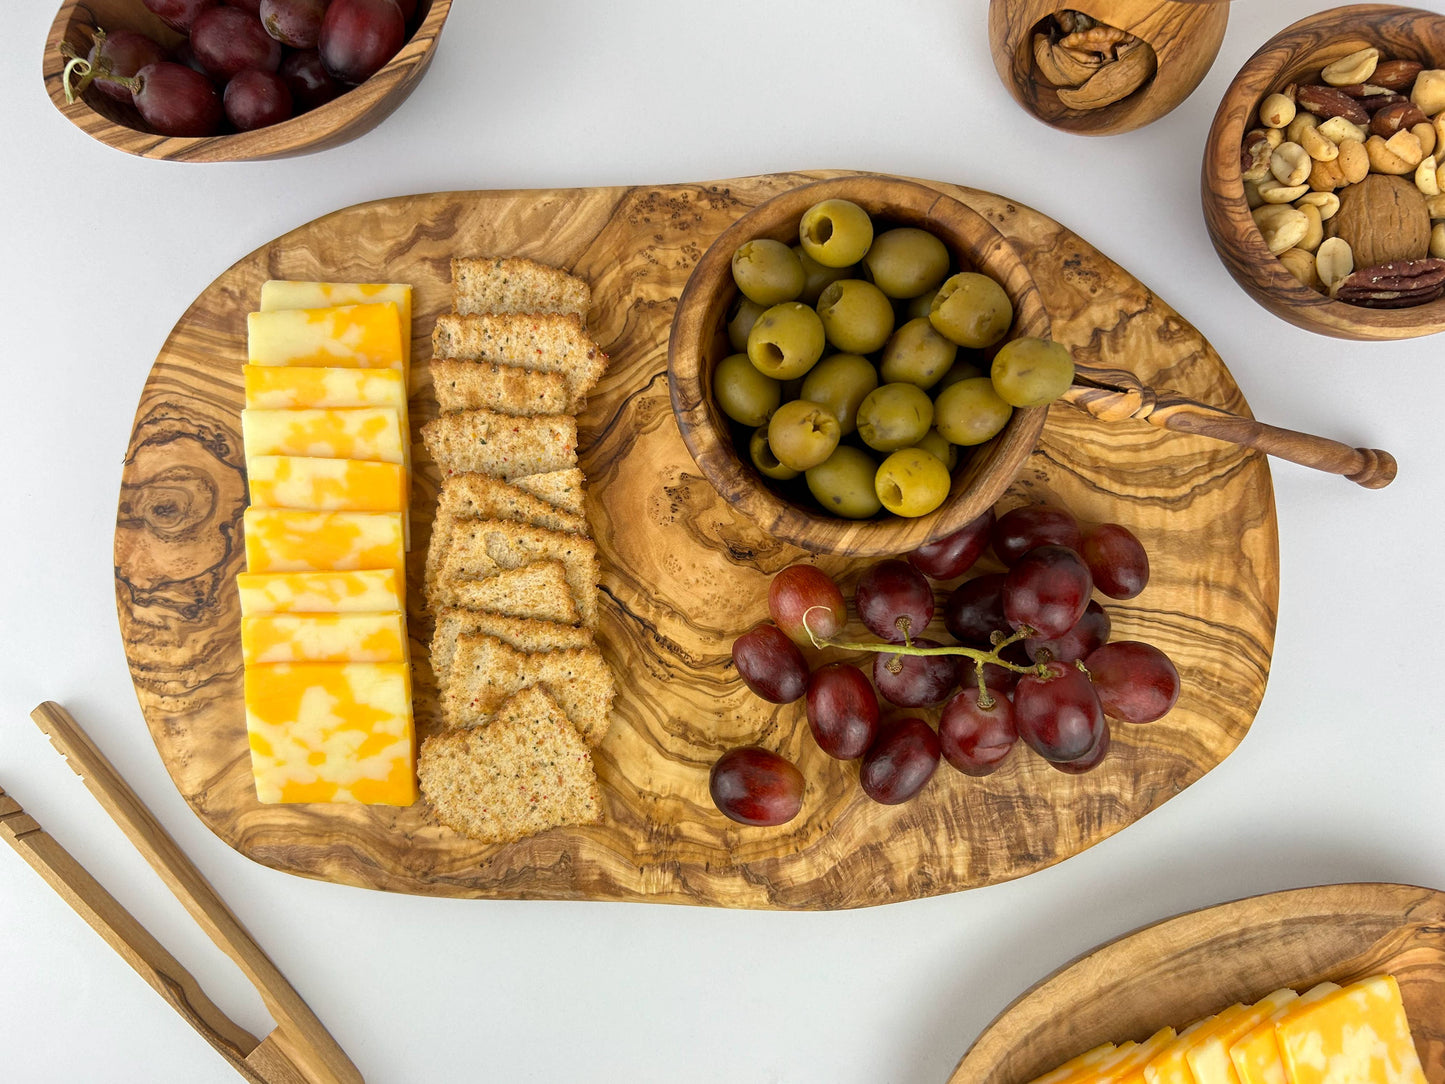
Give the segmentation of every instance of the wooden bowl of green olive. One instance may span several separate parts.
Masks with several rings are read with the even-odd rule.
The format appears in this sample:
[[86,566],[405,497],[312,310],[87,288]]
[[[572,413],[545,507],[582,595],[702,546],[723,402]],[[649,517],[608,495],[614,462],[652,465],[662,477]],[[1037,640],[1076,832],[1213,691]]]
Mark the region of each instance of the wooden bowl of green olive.
[[866,556],[903,553],[965,525],[999,500],[1033,449],[1044,424],[1047,403],[1063,389],[1037,384],[1067,382],[1073,371],[1067,352],[1048,341],[1048,317],[1029,272],[1004,237],[965,204],[922,183],[860,174],[800,185],[753,208],[719,236],[701,257],[679,299],[670,334],[668,365],[671,401],[683,439],[703,474],[729,504],[776,538],[813,552]]

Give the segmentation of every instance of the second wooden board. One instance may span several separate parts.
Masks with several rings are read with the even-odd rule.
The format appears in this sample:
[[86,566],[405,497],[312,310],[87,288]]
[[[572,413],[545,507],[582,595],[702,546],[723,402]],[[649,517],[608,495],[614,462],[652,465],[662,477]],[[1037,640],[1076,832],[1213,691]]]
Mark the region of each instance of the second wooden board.
[[[1149,548],[1153,581],[1136,600],[1109,604],[1116,639],[1145,639],[1168,651],[1183,673],[1184,695],[1169,717],[1144,727],[1114,725],[1112,753],[1096,772],[1068,777],[1021,750],[996,775],[974,780],[943,766],[918,799],[896,808],[876,805],[859,790],[856,765],[829,760],[814,744],[800,703],[776,708],[751,695],[730,665],[731,640],[764,616],[770,575],[798,560],[813,560],[850,589],[864,563],[810,558],[737,517],[701,477],[683,445],[669,407],[665,347],[674,305],[690,270],[712,239],[745,211],[787,187],[834,173],[805,173],[659,187],[437,194],[390,199],[342,210],[282,236],[228,269],[196,300],[171,333],[145,387],[126,459],[116,538],[117,595],[127,654],[147,723],[177,787],[205,823],[239,852],[281,870],[366,887],[449,896],[636,900],[789,909],[851,908],[965,889],[1031,873],[1103,840],[1197,781],[1240,743],[1262,698],[1272,650],[1278,582],[1277,534],[1268,464],[1254,452],[1133,422],[1106,424],[1055,406],[1040,445],[1003,503],[1048,498],[1090,521],[1125,523]],[[601,639],[620,681],[613,726],[597,755],[607,819],[597,828],[557,830],[508,846],[479,846],[429,822],[424,803],[408,809],[259,804],[252,787],[243,713],[235,572],[242,570],[241,515],[247,494],[239,434],[246,318],[268,277],[414,283],[413,428],[436,413],[425,362],[433,318],[450,307],[450,256],[520,254],[565,267],[591,281],[594,333],[612,360],[580,423],[581,460],[589,480],[587,511],[604,561]],[[937,183],[979,211],[1016,246],[1037,281],[1059,338],[1085,363],[1135,371],[1143,380],[1240,413],[1248,410],[1226,367],[1202,336],[1138,281],[1057,222],[997,195]],[[785,827],[747,829],[721,817],[707,795],[708,770],[723,750],[760,743],[797,762],[809,783],[802,814]],[[418,457],[411,595],[416,599],[438,477],[433,465]],[[424,648],[430,625],[411,614],[419,722],[435,724],[435,696]]]

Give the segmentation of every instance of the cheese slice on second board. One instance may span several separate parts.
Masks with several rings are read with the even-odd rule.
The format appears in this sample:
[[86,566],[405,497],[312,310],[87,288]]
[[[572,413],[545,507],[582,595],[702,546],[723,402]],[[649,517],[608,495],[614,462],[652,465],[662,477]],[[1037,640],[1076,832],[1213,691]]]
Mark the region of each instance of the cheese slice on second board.
[[408,375],[407,355],[402,348],[402,324],[399,307],[393,302],[254,312],[248,315],[248,362],[255,365],[366,368],[395,368]]
[[289,410],[243,409],[241,416],[243,441],[247,457],[273,455],[320,458],[353,459],[406,464],[409,443],[397,411],[389,408],[308,408]]
[[343,512],[317,512],[250,507],[244,512],[245,549],[249,572],[283,572],[336,570],[389,569],[405,576],[405,538],[404,517],[399,513]]
[[242,572],[236,579],[242,616],[266,613],[353,613],[405,611],[405,583],[395,569],[274,573]]
[[315,662],[320,663],[376,663],[405,662],[408,656],[404,614],[391,613],[283,614],[255,614],[241,618],[241,639],[243,664],[248,667],[259,664]]
[[244,407],[264,409],[371,407],[389,407],[404,413],[407,406],[407,388],[400,371],[392,369],[367,369],[328,367],[283,367],[244,365],[243,372],[245,391]]
[[1276,1032],[1290,1084],[1426,1084],[1396,980],[1388,974],[1368,978],[1326,996],[1276,1025]]
[[1213,1031],[1191,1047],[1186,1056],[1196,1084],[1240,1084],[1228,1051],[1237,1040],[1271,1017],[1279,1010],[1298,999],[1298,994],[1292,989],[1279,989],[1250,1006],[1227,1026]]
[[254,506],[319,511],[355,511],[406,512],[408,507],[406,470],[401,464],[352,459],[313,458],[284,455],[247,456],[246,465],[251,502]]
[[410,362],[410,331],[412,320],[412,286],[404,284],[341,283],[286,280],[269,280],[262,285],[260,307],[261,311],[320,308],[343,305],[391,302],[398,306],[402,329],[403,357]]
[[1143,1066],[1177,1037],[1174,1027],[1164,1027],[1141,1043],[1131,1044],[1131,1048],[1101,1064],[1088,1079],[1089,1084],[1113,1084],[1124,1081],[1137,1071],[1141,1071]]
[[1230,1057],[1240,1084],[1289,1084],[1276,1037],[1276,1025],[1339,988],[1338,984],[1328,982],[1319,984],[1283,1006],[1247,1033],[1236,1039],[1229,1049]]
[[1154,1058],[1144,1066],[1143,1073],[1145,1084],[1194,1084],[1193,1077],[1188,1061],[1189,1051],[1213,1034],[1230,1026],[1232,1022],[1247,1011],[1247,1007],[1241,1004],[1235,1004],[1215,1015],[1196,1022],[1179,1035]]

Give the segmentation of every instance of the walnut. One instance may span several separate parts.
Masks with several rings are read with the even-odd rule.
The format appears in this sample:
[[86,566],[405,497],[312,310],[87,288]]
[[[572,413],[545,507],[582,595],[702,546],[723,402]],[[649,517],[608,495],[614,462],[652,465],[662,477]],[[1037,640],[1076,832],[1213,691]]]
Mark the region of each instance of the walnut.
[[1367,267],[1423,257],[1427,254],[1430,240],[1430,218],[1424,198],[1414,185],[1400,177],[1372,173],[1357,184],[1349,185],[1340,192],[1340,210],[1328,223],[1328,236],[1341,238],[1348,242],[1354,254],[1355,267]]

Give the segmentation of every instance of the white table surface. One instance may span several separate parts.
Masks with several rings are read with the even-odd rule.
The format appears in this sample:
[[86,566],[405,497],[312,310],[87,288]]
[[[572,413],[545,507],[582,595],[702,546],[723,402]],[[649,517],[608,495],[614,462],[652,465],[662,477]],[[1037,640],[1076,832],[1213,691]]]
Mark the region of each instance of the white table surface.
[[[941,1082],[993,1015],[1042,976],[1092,946],[1169,915],[1256,893],[1329,882],[1386,880],[1445,888],[1445,774],[1439,644],[1445,612],[1438,409],[1445,339],[1357,345],[1297,330],[1255,305],[1224,272],[1202,226],[1198,187],[1202,140],[1226,83],[1265,38],[1318,7],[1307,0],[1240,0],[1212,71],[1188,101],[1147,129],[1103,139],[1063,135],[1030,118],[1005,94],[988,56],[984,0],[457,1],[428,76],[395,115],[361,139],[318,155],[273,163],[201,166],[141,161],[93,142],[53,110],[39,77],[52,3],[7,4],[7,45],[0,70],[7,150],[1,181],[4,388],[0,395],[0,783],[152,929],[246,1028],[264,1035],[271,1022],[247,983],[196,929],[26,716],[44,698],[65,702],[253,932],[371,1081]],[[455,901],[391,895],[299,879],[255,865],[215,839],[182,801],[160,761],[136,704],[118,636],[110,552],[121,465],[139,392],[166,334],[193,298],[236,259],[298,224],[364,199],[433,190],[664,183],[831,166],[941,178],[1008,194],[1072,227],[1151,286],[1214,343],[1262,420],[1393,451],[1402,469],[1391,488],[1375,492],[1285,463],[1273,466],[1281,545],[1278,636],[1266,699],[1243,745],[1196,785],[1122,833],[1053,868],[998,887],[849,912],[786,914],[630,904]],[[0,848],[0,1078],[8,1082],[228,1082],[236,1076],[9,848]]]

